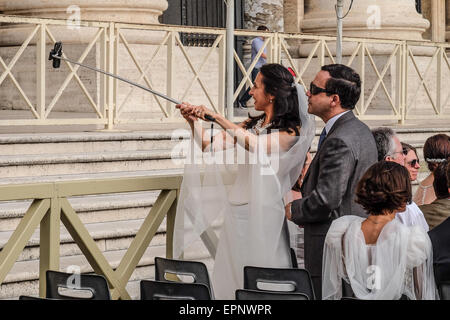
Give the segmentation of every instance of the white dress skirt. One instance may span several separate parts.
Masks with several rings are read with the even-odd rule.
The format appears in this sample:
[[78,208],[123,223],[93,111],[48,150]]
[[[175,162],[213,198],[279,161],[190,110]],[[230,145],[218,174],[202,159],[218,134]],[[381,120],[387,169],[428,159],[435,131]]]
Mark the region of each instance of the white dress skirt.
[[243,270],[245,266],[271,267],[280,268],[288,268],[292,267],[289,249],[289,240],[287,228],[283,228],[285,232],[282,233],[283,240],[279,242],[278,248],[275,256],[271,257],[272,263],[269,265],[259,265],[260,256],[264,251],[263,246],[253,251],[245,245],[249,243],[248,234],[249,236],[248,215],[249,210],[248,205],[242,205],[240,206],[232,206],[233,213],[232,216],[225,217],[224,225],[222,229],[215,259],[214,269],[212,278],[212,282],[216,299],[225,300],[231,300],[235,299],[235,290],[243,288],[244,275]]
[[[212,282],[216,299],[227,300],[235,299],[235,290],[243,288],[244,275],[243,270],[245,266],[271,267],[278,268],[290,268],[292,264],[290,256],[289,234],[285,218],[281,198],[279,204],[275,203],[271,211],[264,214],[257,213],[252,205],[248,203],[248,191],[251,186],[248,180],[249,166],[240,166],[236,182],[229,192],[230,210],[229,214],[225,215],[219,238],[219,242],[215,258]],[[256,220],[264,219],[274,222],[273,228],[259,229]],[[277,249],[271,250],[264,245],[264,235],[271,238],[273,243],[277,242]],[[273,235],[281,238],[274,240]],[[264,202],[263,198],[258,201]]]

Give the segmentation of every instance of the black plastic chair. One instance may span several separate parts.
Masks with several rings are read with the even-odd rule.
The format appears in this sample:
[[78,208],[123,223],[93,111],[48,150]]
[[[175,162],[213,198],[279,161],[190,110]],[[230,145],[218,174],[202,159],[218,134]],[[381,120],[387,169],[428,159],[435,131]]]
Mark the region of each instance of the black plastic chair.
[[244,269],[244,289],[273,292],[279,292],[281,291],[262,289],[257,284],[263,283],[281,285],[292,285],[294,290],[286,291],[282,291],[280,292],[299,293],[306,294],[310,300],[315,300],[315,296],[312,281],[309,272],[304,269],[294,269],[272,268],[268,268],[245,266]]
[[[80,283],[78,288],[70,283],[74,274],[48,270],[46,273],[46,279],[47,283],[46,290],[46,297],[51,299],[70,300],[111,300],[109,288],[106,279],[100,275],[77,274],[74,276],[79,276]],[[75,293],[90,293],[91,297],[85,297],[71,296],[60,293],[59,289],[66,289],[74,292]]]
[[24,301],[42,301],[49,300],[49,299],[37,297],[21,295],[20,297],[19,295],[19,300]]
[[443,300],[450,300],[450,281],[444,281],[446,282],[441,282],[438,286],[440,299]]
[[298,264],[296,254],[294,249],[292,248],[290,248],[290,252],[292,263],[292,267],[294,268],[298,268]]
[[[173,282],[177,282],[166,278],[166,274],[172,274],[178,276],[188,276],[193,278],[193,283],[206,285],[210,291],[211,298],[213,295],[213,291],[211,286],[207,268],[205,264],[201,262],[195,261],[190,261],[178,260],[156,257],[155,260],[155,280],[160,281]],[[182,281],[180,281],[180,282],[187,283]]]
[[271,292],[255,290],[241,289],[237,289],[235,295],[237,300],[309,300],[309,298],[306,294],[302,293],[295,293],[275,292]]
[[211,300],[210,290],[206,285],[197,283],[168,282],[164,281],[158,281],[142,280],[140,283],[140,288],[141,300]]

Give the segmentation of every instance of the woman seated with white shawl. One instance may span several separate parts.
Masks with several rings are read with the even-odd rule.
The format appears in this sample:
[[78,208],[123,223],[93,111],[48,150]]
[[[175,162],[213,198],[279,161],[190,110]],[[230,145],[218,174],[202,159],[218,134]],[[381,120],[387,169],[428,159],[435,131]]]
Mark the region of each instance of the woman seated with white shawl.
[[409,174],[406,168],[394,162],[380,161],[369,168],[358,184],[356,193],[357,197],[356,201],[363,206],[369,215],[366,219],[358,216],[345,216],[335,220],[330,227],[325,241],[323,265],[323,278],[322,291],[323,299],[342,299],[342,283],[349,284],[356,298],[367,300],[393,300],[400,299],[405,297],[412,300],[424,300],[437,299],[437,293],[434,280],[432,262],[433,262],[431,241],[421,226],[406,226],[395,218],[396,213],[403,211],[412,198]]

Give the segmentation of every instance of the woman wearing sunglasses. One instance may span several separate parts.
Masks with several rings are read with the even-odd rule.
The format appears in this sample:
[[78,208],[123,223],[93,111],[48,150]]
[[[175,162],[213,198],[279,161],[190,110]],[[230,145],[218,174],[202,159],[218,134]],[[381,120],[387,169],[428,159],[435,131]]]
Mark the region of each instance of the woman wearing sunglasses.
[[411,178],[411,182],[416,181],[419,172],[420,166],[419,158],[418,157],[416,148],[415,148],[409,144],[402,142],[403,151],[405,156],[405,166],[407,169],[409,173]]

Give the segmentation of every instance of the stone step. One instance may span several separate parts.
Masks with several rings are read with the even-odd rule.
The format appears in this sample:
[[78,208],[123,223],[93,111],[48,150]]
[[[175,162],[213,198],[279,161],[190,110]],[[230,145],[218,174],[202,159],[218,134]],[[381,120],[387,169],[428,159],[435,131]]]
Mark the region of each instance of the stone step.
[[[21,295],[26,295],[37,296],[39,289],[38,283],[39,271],[39,260],[32,260],[30,261],[24,261],[16,262],[0,288],[0,299],[16,299]],[[165,257],[165,242],[158,242],[150,246],[145,252],[137,267],[134,271],[127,285],[127,290],[133,300],[139,299],[139,282],[142,280],[150,280],[154,279],[154,257]],[[83,273],[92,273],[93,269],[89,264],[84,256],[80,255],[74,255],[60,258],[60,271],[67,272],[69,267],[76,267]],[[184,259],[204,262],[207,266],[209,271],[212,272],[213,261],[201,241],[196,241],[186,254]],[[110,264],[113,270],[117,268],[122,258],[127,250],[116,250],[103,253],[105,257]]]
[[0,174],[3,178],[51,175],[74,174],[104,172],[131,171],[152,170],[175,168],[182,168],[179,154],[172,155],[170,150],[161,149],[163,150],[137,151],[127,151],[84,153],[66,154],[17,155],[7,156],[0,156]]
[[177,143],[181,139],[189,139],[189,132],[185,129],[177,129],[172,131],[146,132],[85,132],[63,133],[10,134],[0,134],[0,144],[2,151],[2,155],[15,155],[48,154],[50,149],[55,154],[85,153],[100,152],[125,151],[143,151],[165,149],[169,149]]
[[[169,149],[182,139],[189,139],[189,131],[185,128],[175,128],[172,130],[163,131],[129,132],[89,132],[55,133],[15,134],[0,134],[0,144],[2,147],[2,155],[17,155],[46,154],[50,149],[57,154],[84,153],[100,152],[123,151],[127,150],[134,151],[139,151]],[[450,126],[442,126],[436,127],[421,127],[393,126],[402,141],[409,142],[410,140],[424,143],[427,138],[438,133],[445,133],[450,134]],[[323,122],[317,122],[316,135],[313,147],[317,144],[323,126]],[[380,126],[371,124],[370,129]]]

